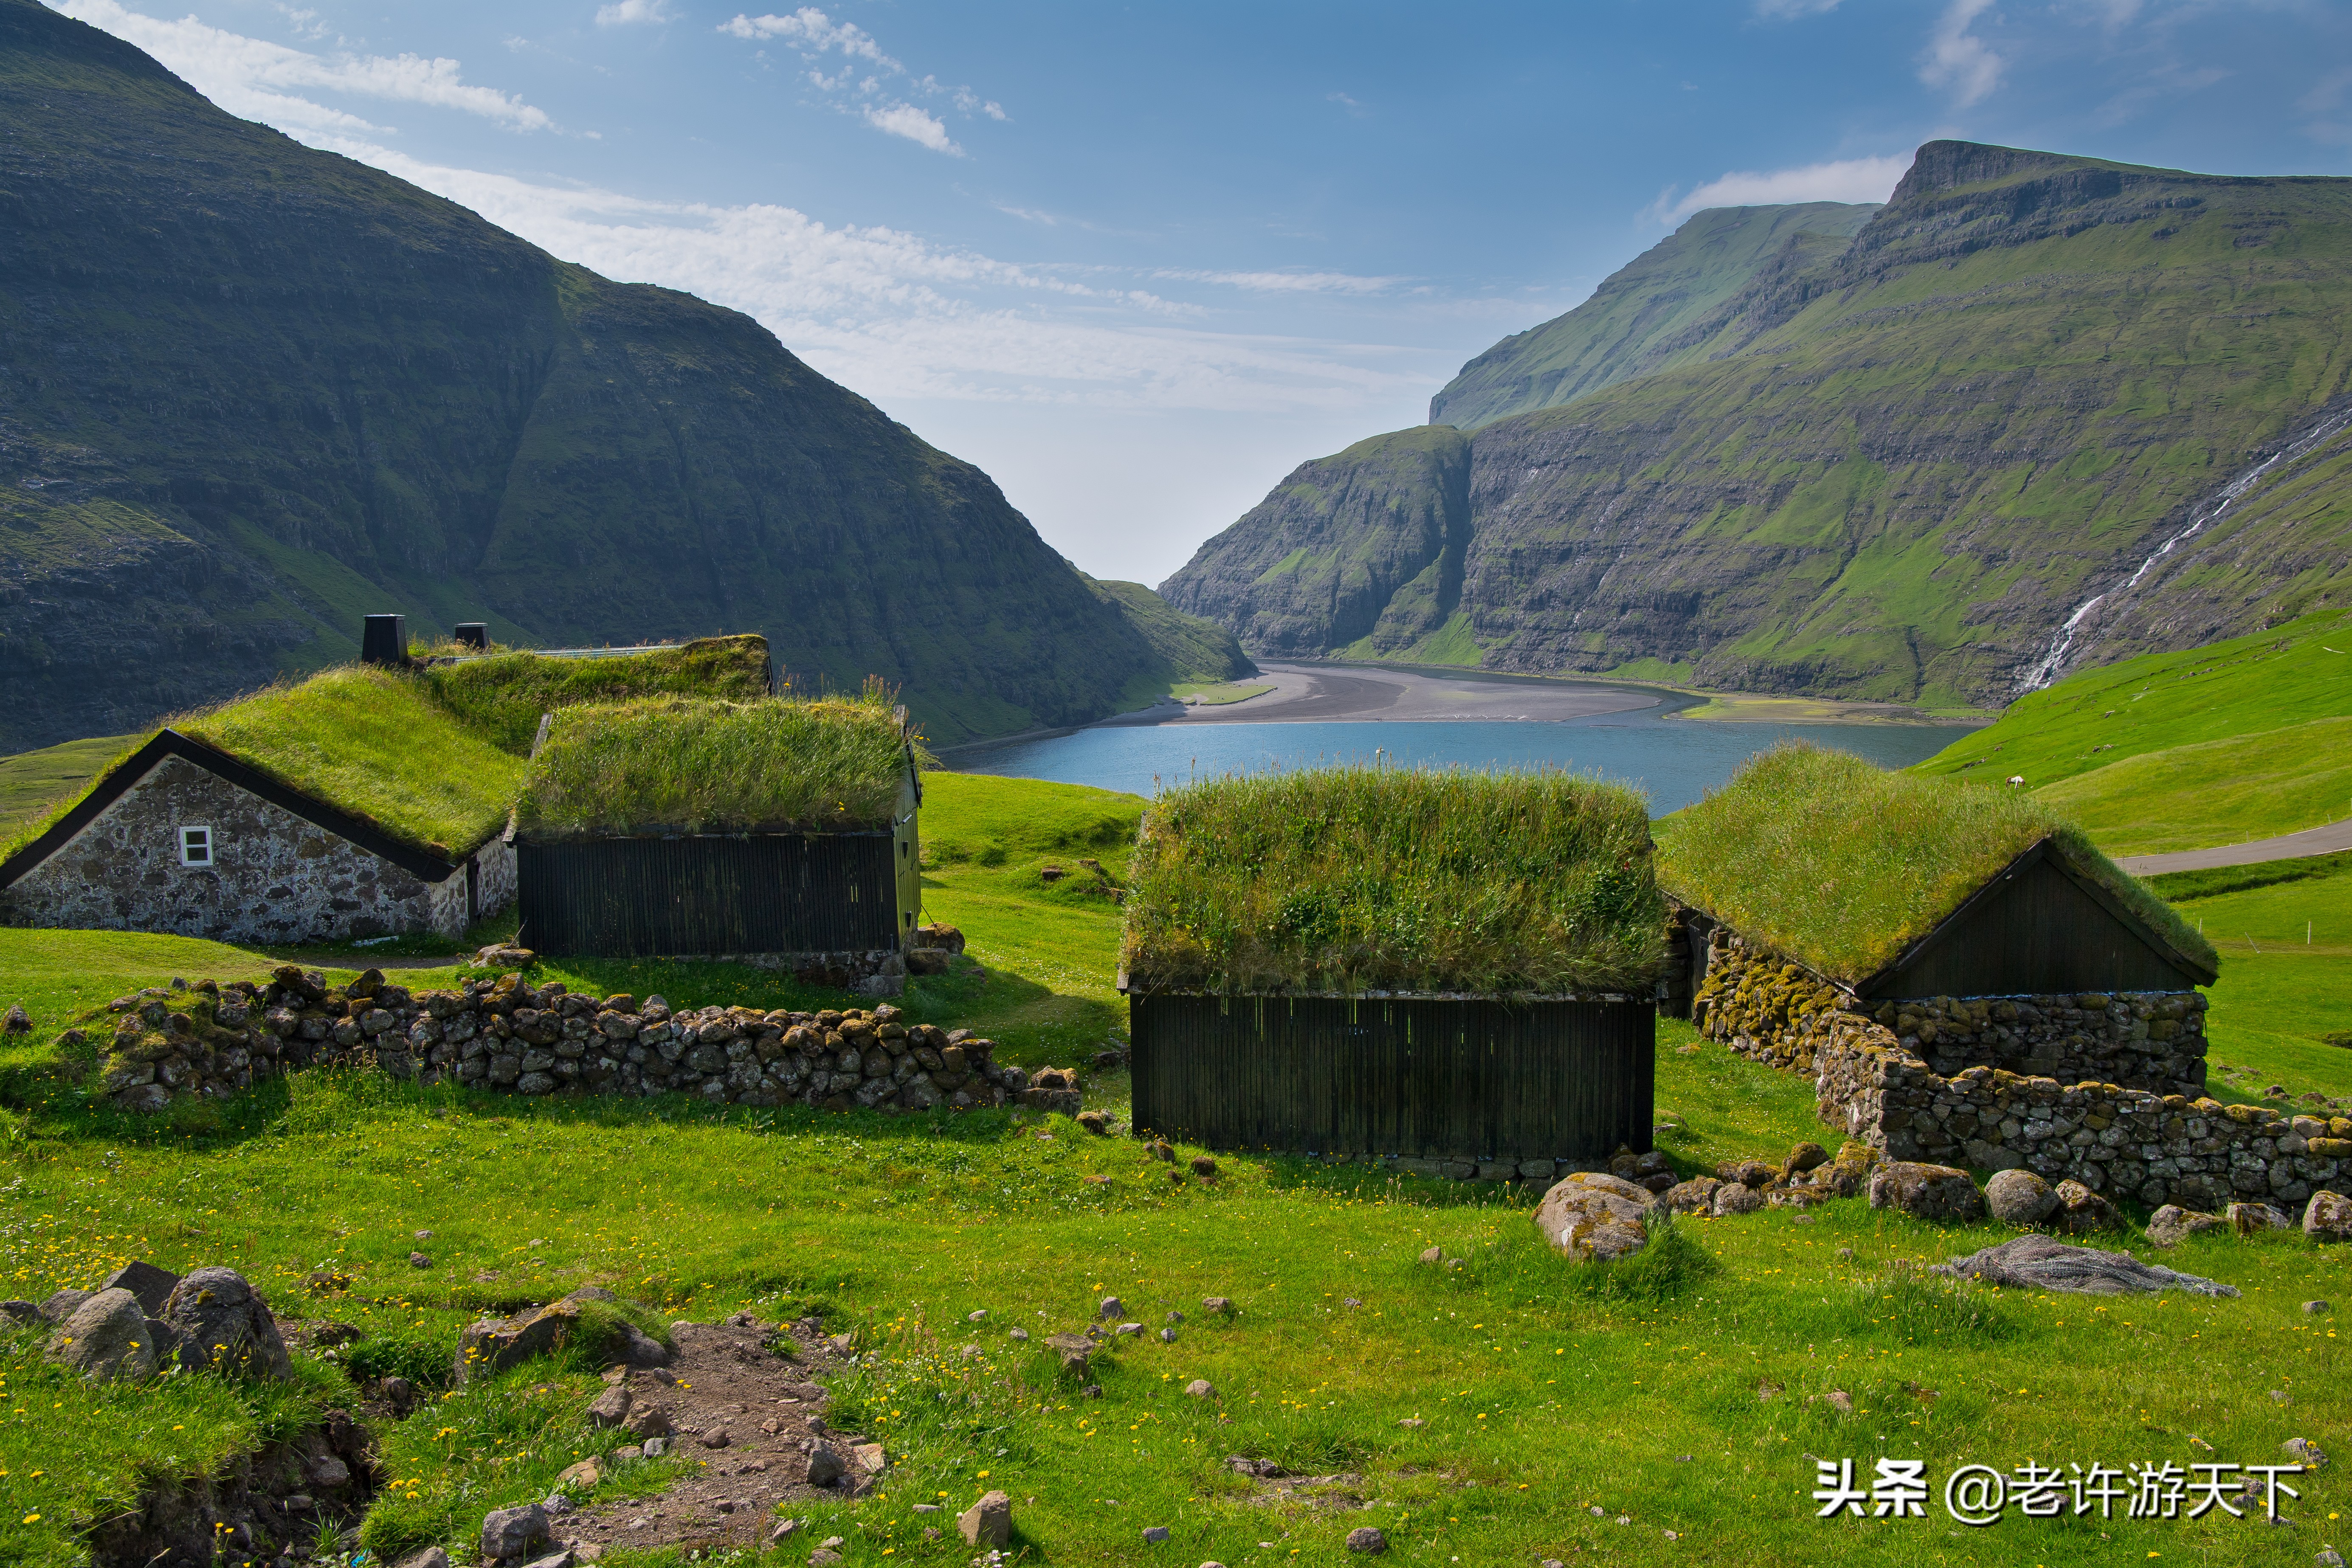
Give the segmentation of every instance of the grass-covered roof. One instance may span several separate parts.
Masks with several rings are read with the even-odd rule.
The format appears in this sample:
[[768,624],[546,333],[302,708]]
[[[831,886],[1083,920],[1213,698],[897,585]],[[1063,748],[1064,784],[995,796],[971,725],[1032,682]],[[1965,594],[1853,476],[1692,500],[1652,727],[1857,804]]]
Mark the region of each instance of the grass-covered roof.
[[871,693],[863,699],[805,700],[776,698],[740,703],[667,696],[559,710],[527,774],[515,816],[520,832],[541,839],[653,831],[847,830],[887,828],[897,819],[907,767],[907,738],[887,698]]
[[1664,904],[1654,881],[1644,801],[1624,787],[1558,772],[1486,773],[1357,766],[1199,781],[1162,794],[1147,813],[1133,863],[1122,957],[1131,988],[1143,991],[1319,992],[1619,993],[1647,988],[1663,961]]
[[2021,790],[1886,772],[1848,753],[1792,742],[1758,755],[1706,799],[1659,824],[1659,879],[1668,891],[1756,941],[1835,980],[1854,985],[1874,975],[1947,918],[1990,879],[2035,843],[2047,839],[2159,938],[2210,968],[2219,963],[2210,945],[2140,881],[2119,869],[2067,820]]
[[518,755],[528,755],[542,714],[562,708],[674,694],[745,703],[764,698],[768,690],[771,655],[764,637],[750,634],[701,639],[626,654],[552,656],[519,649],[429,666],[420,677],[443,706],[486,734],[495,743]]

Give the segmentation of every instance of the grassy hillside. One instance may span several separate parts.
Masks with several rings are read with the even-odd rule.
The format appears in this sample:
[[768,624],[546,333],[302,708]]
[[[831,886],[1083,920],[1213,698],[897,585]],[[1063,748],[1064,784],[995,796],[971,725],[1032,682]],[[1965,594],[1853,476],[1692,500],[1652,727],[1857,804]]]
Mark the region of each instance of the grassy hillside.
[[0,843],[13,841],[24,825],[47,817],[59,803],[79,795],[108,764],[144,741],[144,733],[79,740],[27,752],[0,757]]
[[[1849,246],[1759,278],[1708,320],[1686,359],[1556,406],[1495,420],[1470,436],[1458,593],[1447,607],[1486,668],[1547,672],[1639,672],[1706,688],[1886,700],[1944,709],[2000,704],[2023,681],[2075,605],[2122,583],[2214,494],[2352,396],[2352,361],[2332,324],[2352,301],[2352,180],[2208,176],[1963,143],[1935,142]],[[1173,603],[1234,627],[1249,647],[1302,653],[1349,647],[1395,606],[1431,625],[1401,569],[1346,575],[1349,563],[1397,558],[1395,508],[1337,510],[1310,497],[1390,493],[1398,432],[1304,468],[1162,586]],[[2319,458],[2272,472],[2226,514],[2231,525],[2184,542],[2121,618],[2086,620],[2074,662],[2235,634],[2352,597],[2352,556],[2333,549],[2341,465]],[[1276,569],[1300,551],[1350,591],[1303,593]]]
[[1916,766],[1917,772],[1997,781],[2015,776],[2077,820],[2111,854],[2139,854],[2240,842],[2296,831],[2352,816],[2352,615],[2337,610],[2310,616],[2260,633],[2178,653],[2148,655],[2083,672],[2019,699],[1998,720]]
[[1256,673],[1256,668],[1231,632],[1215,623],[1175,609],[1149,587],[1139,584],[1095,579],[1082,573],[1082,576],[1097,597],[1117,610],[1152,649],[1153,663],[1132,677],[1123,700],[1130,705],[1173,693],[1181,687],[1214,686]]
[[983,472],[928,446],[868,403],[808,369],[750,318],[676,292],[599,279],[393,176],[222,113],[138,50],[32,0],[0,0],[0,326],[12,372],[0,387],[0,749],[112,732],[353,655],[362,613],[403,611],[419,634],[478,618],[501,643],[581,646],[763,630],[783,668],[809,688],[886,677],[940,742],[1104,716],[1153,657],[1150,645],[1047,547]]
[[1762,276],[1810,264],[1840,249],[1878,209],[1878,204],[1818,203],[1705,210],[1601,283],[1588,300],[1564,315],[1504,340],[1472,360],[1431,400],[1430,423],[1471,429],[1516,414],[1565,404],[1622,380],[1670,367],[1702,350],[1712,317]]

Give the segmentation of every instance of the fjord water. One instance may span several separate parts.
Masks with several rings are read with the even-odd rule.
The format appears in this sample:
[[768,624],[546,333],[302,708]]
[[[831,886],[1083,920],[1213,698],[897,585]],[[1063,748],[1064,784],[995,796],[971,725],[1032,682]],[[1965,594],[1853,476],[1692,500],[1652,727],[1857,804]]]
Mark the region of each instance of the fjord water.
[[1561,721],[1486,721],[1114,724],[960,752],[949,763],[960,771],[1087,784],[1146,795],[1192,776],[1370,761],[1405,766],[1559,767],[1593,773],[1644,790],[1655,815],[1678,810],[1721,784],[1748,756],[1790,737],[1851,752],[1885,768],[1903,767],[1935,753],[1968,730],[1968,726],[1881,723],[1778,723],[1676,720],[1650,709]]

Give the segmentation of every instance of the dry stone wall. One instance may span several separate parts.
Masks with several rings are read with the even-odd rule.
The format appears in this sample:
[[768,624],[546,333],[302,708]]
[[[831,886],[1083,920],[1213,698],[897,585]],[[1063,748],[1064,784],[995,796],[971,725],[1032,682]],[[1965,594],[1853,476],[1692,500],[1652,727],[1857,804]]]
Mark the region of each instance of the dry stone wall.
[[[561,983],[534,987],[519,973],[452,989],[411,993],[372,970],[342,988],[289,964],[266,985],[202,982],[183,994],[157,989],[113,1002],[117,1032],[100,1046],[99,1090],[126,1110],[154,1113],[182,1096],[235,1094],[276,1073],[320,1063],[368,1068],[400,1079],[534,1096],[568,1092],[633,1097],[682,1091],[723,1103],[912,1111],[1022,1103],[1075,1115],[1080,1096],[1064,1075],[1033,1085],[1024,1069],[993,1061],[994,1043],[964,1031],[906,1023],[898,1007],[808,1013],[712,1007],[676,1014],[658,997],[572,995]],[[89,1038],[69,1030],[60,1045],[87,1048]]]
[[[1718,931],[1693,1011],[1703,1033],[1748,1056],[1813,1077],[1821,1117],[1894,1160],[2033,1171],[2053,1183],[2073,1179],[2103,1194],[2206,1210],[2247,1198],[2298,1203],[2352,1172],[2352,1118],[2296,1115],[2095,1079],[2069,1082],[1979,1061],[1947,1073],[1948,1051],[1928,1059],[1916,1036],[1901,1036],[1865,1007],[1797,966],[1750,951],[1736,938]],[[2120,1022],[2190,1024],[2164,1042],[2177,1064],[2184,1038],[2198,1041],[2201,1086],[2202,997],[2172,1015],[2165,994],[2076,999],[2075,1014],[2107,1023],[2097,1041],[2112,1045],[2136,1037]],[[1971,998],[1965,1016],[1974,1031],[2010,1026],[1989,1010],[1980,1025]],[[2115,1049],[2105,1060],[2155,1060],[2159,1053]],[[2080,1059],[2086,1047],[2077,1043],[2063,1048],[2060,1060]],[[2031,998],[2044,1019],[2063,1011]],[[1921,1009],[1896,1014],[1926,1020],[1935,1015]]]
[[[462,865],[440,882],[430,882],[182,758],[167,757],[83,827],[71,842],[0,892],[0,924],[169,932],[252,943],[299,944],[426,931],[455,938],[470,923],[467,875]],[[478,909],[492,913],[512,900],[516,860],[510,847],[493,839],[475,854]],[[180,863],[180,828],[199,826],[212,828],[214,864],[192,868]]]

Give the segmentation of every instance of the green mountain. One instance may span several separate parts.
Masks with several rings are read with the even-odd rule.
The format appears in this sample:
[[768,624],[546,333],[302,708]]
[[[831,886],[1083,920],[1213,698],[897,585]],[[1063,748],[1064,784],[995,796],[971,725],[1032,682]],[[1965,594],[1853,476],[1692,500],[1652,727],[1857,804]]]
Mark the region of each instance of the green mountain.
[[899,684],[935,742],[1100,717],[1160,660],[1146,636],[1045,545],[982,470],[942,453],[799,361],[750,318],[667,289],[611,283],[396,178],[223,113],[138,49],[28,0],[0,0],[0,752],[140,727],[160,714],[354,655],[362,613],[405,611],[415,632],[482,618],[501,640],[550,646],[760,630],[794,676],[853,686],[870,672]]
[[[1448,581],[1447,551],[1462,552],[1446,642],[1461,662],[1544,673],[1596,672],[1748,690],[1848,696],[1945,706],[1995,704],[2053,674],[2147,648],[2188,646],[2345,602],[2352,588],[2352,505],[2340,442],[2254,470],[2352,405],[2352,359],[2337,327],[2352,300],[2352,180],[2215,177],[1957,142],[1927,144],[1891,199],[1832,255],[1799,234],[1787,267],[1766,267],[1683,336],[1673,363],[1552,406],[1494,420],[1468,434],[1466,495],[1393,458],[1404,431],[1304,467],[1160,587],[1171,605],[1231,626],[1254,651],[1301,654],[1354,649],[1390,615],[1426,626],[1418,584]],[[1351,512],[1320,497],[1365,497]]]
[[1144,638],[1156,657],[1153,666],[1133,677],[1127,697],[1129,701],[1150,700],[1179,684],[1223,683],[1258,673],[1255,666],[1231,632],[1209,620],[1176,611],[1147,585],[1122,581],[1096,579],[1080,573],[1097,596],[1118,609]]
[[1678,364],[1698,354],[1747,290],[1769,284],[1843,250],[1855,233],[1880,209],[1877,204],[1812,204],[1707,209],[1602,282],[1588,301],[1557,319],[1506,339],[1471,361],[1432,399],[1429,422],[1470,429],[1512,415],[1563,405],[1618,382]]

